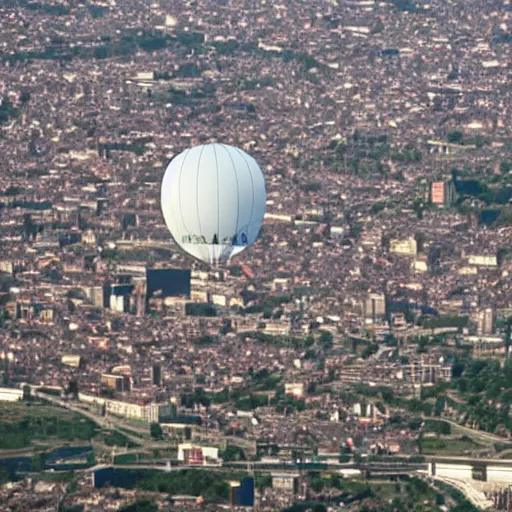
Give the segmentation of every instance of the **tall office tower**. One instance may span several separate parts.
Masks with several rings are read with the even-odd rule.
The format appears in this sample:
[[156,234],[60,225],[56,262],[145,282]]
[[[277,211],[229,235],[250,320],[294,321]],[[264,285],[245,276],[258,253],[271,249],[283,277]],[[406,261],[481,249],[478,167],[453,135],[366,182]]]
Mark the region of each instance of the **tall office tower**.
[[255,490],[254,481],[254,477],[246,477],[240,482],[231,482],[230,502],[233,507],[237,506],[244,507],[254,507]]
[[101,374],[101,380],[102,384],[104,384],[109,388],[119,392],[129,392],[131,389],[131,382],[130,377],[126,375],[110,374]]
[[135,306],[134,308],[136,316],[140,317],[145,315],[147,311],[147,305],[146,284],[145,279],[135,281],[135,289],[133,295]]
[[386,316],[386,299],[384,294],[372,293],[374,294],[369,294],[368,298],[364,302],[363,307],[365,324],[369,324],[373,325],[378,324],[384,321]]

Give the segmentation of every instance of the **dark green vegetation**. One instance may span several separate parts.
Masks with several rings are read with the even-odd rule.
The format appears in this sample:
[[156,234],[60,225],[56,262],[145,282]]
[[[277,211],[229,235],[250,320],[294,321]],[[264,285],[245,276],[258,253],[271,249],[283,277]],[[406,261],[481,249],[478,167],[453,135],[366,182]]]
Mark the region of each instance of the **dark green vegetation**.
[[468,137],[462,131],[458,130],[454,130],[449,132],[448,133],[446,139],[448,143],[453,144],[464,146],[476,146],[478,149],[484,145],[489,143],[489,140],[480,135],[472,136]]
[[[460,411],[464,416],[463,421],[477,424],[481,430],[493,433],[501,434],[512,429],[512,423],[510,417],[510,407],[512,399],[512,362],[508,361],[502,368],[498,361],[492,360],[471,360],[459,361],[454,368],[454,377],[453,385],[464,399],[466,404],[458,406]],[[457,407],[457,403],[451,406]]]
[[0,485],[4,485],[3,484],[11,481],[14,480],[14,475],[11,471],[6,468],[0,466]]
[[454,488],[442,482],[437,482],[436,485],[439,489],[444,491],[458,504],[451,508],[449,512],[476,512],[479,510],[470,503],[461,492]]
[[[465,214],[472,212],[477,214],[480,223],[496,228],[512,225],[512,210],[509,202],[512,197],[512,176],[510,172],[511,163],[507,161],[502,161],[499,168],[501,173],[484,178],[474,178],[474,172],[470,169],[458,170],[452,169],[452,177],[457,195],[456,207],[460,213]],[[470,206],[475,199],[485,206]],[[477,176],[481,176],[483,170],[477,169]]]
[[[382,386],[371,388],[362,384],[356,385],[351,392],[346,393],[345,399],[350,403],[358,397],[368,397],[376,401],[378,407],[380,402],[415,414],[422,413],[426,416],[441,416],[447,404],[458,411],[459,415],[458,423],[476,425],[480,430],[501,435],[512,429],[512,422],[509,415],[512,398],[512,361],[507,361],[502,368],[497,360],[487,359],[472,359],[468,356],[459,356],[454,363],[452,372],[453,378],[452,383],[441,383],[431,388],[423,388],[420,397],[407,400],[396,396],[392,389]],[[400,414],[396,413],[391,416],[391,421],[401,422]],[[458,400],[453,400],[452,395],[458,395]],[[444,435],[450,432],[439,432]]]
[[225,449],[220,455],[224,462],[239,461],[246,460],[246,456],[244,450],[240,447],[228,444]]
[[124,454],[116,455],[114,458],[113,463],[122,465],[123,464],[134,464],[138,462],[137,454],[131,453],[127,453],[129,454]]
[[274,310],[283,304],[291,303],[292,297],[287,295],[283,296],[269,297],[263,302],[259,304],[252,306],[246,308],[243,312],[248,314],[259,313],[263,313],[263,318],[279,318],[275,314]]
[[[370,179],[379,179],[386,177],[401,180],[405,179],[400,171],[393,173],[388,161],[405,164],[413,164],[419,162],[422,158],[421,151],[414,144],[409,144],[399,151],[393,148],[391,135],[383,132],[378,133],[355,130],[346,142],[332,141],[327,148],[328,152],[323,163],[335,172],[347,172]],[[393,206],[393,200],[374,207],[378,209],[374,213],[384,208]]]
[[5,97],[0,100],[0,125],[8,123],[10,118],[17,118],[19,114],[19,110],[13,107],[10,102],[8,98]]
[[[454,421],[463,425],[471,426],[479,430],[503,436],[512,429],[512,422],[510,418],[510,407],[512,400],[512,361],[507,361],[502,367],[499,361],[491,359],[472,359],[468,356],[459,356],[454,363],[452,373],[453,379],[451,383],[442,383],[430,388],[423,388],[420,397],[407,400],[395,397],[391,389],[383,387],[370,388],[362,385],[357,385],[354,391],[361,395],[379,399],[386,404],[404,409],[408,412],[416,415],[435,416],[441,417],[447,404],[459,414]],[[454,434],[448,423],[426,420],[423,432],[433,432],[440,436]],[[422,418],[418,416],[409,420],[409,427],[418,430],[422,422]],[[392,423],[405,423],[408,421],[400,414],[395,412],[390,418]],[[459,448],[465,444],[470,450],[467,437],[459,440]],[[428,441],[428,447],[434,446]]]
[[125,151],[132,152],[139,156],[144,154],[146,150],[144,144],[153,141],[152,137],[149,137],[142,140],[136,141],[132,143],[102,143],[98,145],[98,149],[102,150],[106,150]]
[[118,512],[157,512],[159,509],[155,502],[149,500],[145,500],[141,499],[129,505],[122,507]]
[[483,447],[467,437],[463,437],[459,439],[452,439],[454,438],[446,439],[426,438],[420,439],[420,450],[423,455],[464,455],[470,453],[475,450]]
[[430,420],[426,420],[424,423],[423,432],[431,432],[435,433],[439,435],[451,435],[451,426],[449,423],[442,421]]
[[402,11],[417,13],[423,12],[423,9],[417,6],[416,4],[417,3],[412,0],[392,0],[391,3],[398,9]]
[[49,4],[43,1],[41,2],[25,0],[4,0],[1,4],[5,7],[13,7],[17,6],[22,7],[28,10],[39,12],[43,14],[51,15],[56,16],[62,16],[70,14],[70,9],[64,5],[60,4]]
[[441,493],[431,487],[424,481],[415,477],[391,483],[379,483],[370,481],[360,482],[351,480],[347,481],[334,474],[330,479],[317,475],[312,477],[311,483],[313,490],[320,497],[332,496],[323,502],[317,501],[304,504],[297,504],[284,510],[283,512],[295,512],[308,510],[319,511],[326,511],[328,506],[334,502],[342,502],[347,505],[358,503],[357,510],[368,512],[391,512],[411,510],[422,512],[440,512],[442,507],[446,502],[446,497],[449,497],[458,504],[448,510],[460,512],[472,512],[476,510],[460,495],[448,487]]
[[[211,471],[187,469],[165,473],[159,471],[130,469],[131,470],[118,470],[110,475],[107,483],[111,486],[150,492],[159,492],[171,495],[181,495],[202,496],[207,503],[226,503],[229,499],[229,481],[240,481],[248,475],[245,471]],[[259,472],[255,477],[255,486],[261,490],[271,485],[271,478],[269,474]]]
[[150,426],[150,434],[152,438],[157,440],[163,438],[163,431],[161,426],[157,423],[151,423]]
[[[75,59],[96,59],[101,60],[114,57],[128,57],[139,51],[144,51],[149,53],[166,49],[180,55],[188,55],[192,50],[197,54],[208,52],[213,47],[219,55],[256,54],[270,58],[279,58],[286,62],[294,61],[300,64],[301,71],[305,73],[314,68],[322,72],[328,72],[328,68],[313,57],[305,53],[293,50],[287,50],[283,52],[270,52],[260,49],[256,42],[242,43],[234,41],[205,44],[205,34],[198,32],[191,32],[179,31],[173,34],[168,34],[158,30],[151,30],[140,28],[124,29],[119,37],[114,38],[109,35],[103,36],[100,41],[96,40],[87,41],[82,38],[82,44],[74,47],[69,46],[69,42],[59,37],[54,37],[49,45],[44,50],[34,51],[20,51],[4,56],[3,60],[14,62],[36,59],[69,61]],[[194,63],[183,64],[173,75],[184,78],[200,76],[201,71]],[[235,85],[242,89],[250,89],[256,86],[249,81],[243,81]],[[105,11],[94,10],[91,14],[95,17],[100,17],[104,15]],[[161,77],[157,75],[156,79],[168,79],[172,77],[163,73]],[[262,77],[262,83],[269,84],[269,77]],[[39,6],[44,9],[43,4],[30,4]],[[65,11],[52,14],[67,14]]]
[[305,405],[304,400],[299,400],[284,394],[284,386],[282,383],[283,375],[275,373],[271,375],[265,368],[255,373],[250,367],[249,372],[250,378],[245,387],[235,388],[231,390],[225,388],[221,391],[217,393],[206,393],[202,387],[196,387],[194,391],[182,395],[181,404],[191,409],[195,403],[209,406],[212,402],[216,404],[225,403],[233,401],[236,408],[242,410],[253,410],[257,408],[271,405],[275,406],[277,411],[285,414],[289,414],[295,411],[301,411],[305,409]]
[[103,442],[108,446],[118,446],[131,448],[139,446],[118,431],[112,431],[104,435]]
[[37,480],[48,482],[60,482],[58,483],[67,482],[71,482],[75,477],[75,473],[72,471],[64,471],[60,472],[44,472],[37,475]]
[[84,512],[85,506],[82,504],[77,504],[68,506],[64,504],[63,503],[60,507],[59,511],[62,512]]
[[97,433],[96,425],[90,421],[78,415],[56,407],[28,402],[18,403],[0,404],[0,449],[16,449],[30,446],[35,440],[42,441],[49,441],[55,439],[67,441],[90,441]]
[[156,492],[164,492],[172,495],[179,494],[183,494],[197,496],[203,496],[207,502],[215,502],[213,503],[226,502],[229,498],[229,487],[228,480],[241,480],[245,475],[241,473],[234,473],[232,474],[209,472],[194,470],[184,470],[182,471],[169,473],[153,472],[148,472],[139,480],[137,480],[136,485],[139,489]]
[[246,332],[240,335],[241,339],[244,340],[250,338],[266,343],[276,346],[289,347],[293,347],[297,349],[310,347],[315,341],[310,338],[305,338],[283,335],[272,335],[257,331],[252,332]]
[[195,316],[200,316],[213,317],[217,315],[217,311],[214,305],[204,303],[186,303],[185,309],[186,315]]
[[433,329],[440,328],[453,327],[462,328],[468,326],[469,318],[466,316],[450,316],[446,315],[433,318],[426,319],[422,326],[426,329]]
[[[379,386],[371,387],[362,383],[354,385],[352,392],[343,392],[342,396],[343,400],[352,405],[357,402],[362,402],[362,407],[366,406],[366,398],[371,398],[376,407],[383,411],[383,405],[385,404],[396,409],[401,409],[405,412],[416,414],[424,414],[428,416],[432,415],[434,411],[434,405],[422,399],[418,398],[407,399],[396,395],[393,389],[385,386]],[[390,423],[405,426],[407,423],[405,416],[399,412],[396,412],[390,416]],[[416,429],[420,427],[421,421],[417,424]],[[413,423],[408,427],[414,428]]]

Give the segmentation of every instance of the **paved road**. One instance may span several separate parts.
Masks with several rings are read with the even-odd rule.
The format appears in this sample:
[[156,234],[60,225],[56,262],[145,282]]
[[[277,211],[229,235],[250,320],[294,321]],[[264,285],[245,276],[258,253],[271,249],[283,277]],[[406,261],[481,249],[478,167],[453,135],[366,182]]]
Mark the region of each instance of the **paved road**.
[[187,469],[192,469],[212,471],[217,471],[232,472],[233,468],[224,468],[218,465],[208,465],[196,466],[192,465],[174,466],[168,469],[165,464],[117,464],[113,465],[99,464],[98,465],[77,471],[88,473],[107,468],[120,469],[145,470],[154,470],[167,472],[172,471],[181,471]]
[[132,427],[132,425],[122,422],[121,420],[113,419],[107,416],[102,416],[95,414],[90,411],[71,402],[63,400],[57,397],[34,390],[31,393],[35,396],[53,404],[67,409],[78,414],[83,415],[103,428],[111,430],[117,430],[127,437],[131,440],[139,444],[143,444],[144,440],[136,436],[126,433],[126,431],[120,428],[129,429],[133,431],[142,431],[147,434],[149,433],[149,427],[145,429],[141,429],[140,427]]
[[[177,448],[177,442],[156,441],[149,439],[144,439],[133,434],[137,433],[147,436],[149,433],[149,426],[137,426],[125,421],[120,418],[96,414],[74,402],[63,400],[57,397],[40,392],[33,388],[32,394],[44,400],[82,415],[93,421],[103,428],[111,430],[117,430],[129,439],[147,450]],[[216,442],[222,441],[236,445],[252,453],[255,453],[256,442],[254,441],[233,436],[225,436],[219,433],[213,432],[209,433],[205,431],[204,438],[209,437]],[[134,432],[131,434],[126,432],[126,430]]]
[[484,493],[476,489],[469,483],[465,481],[452,478],[442,477],[432,477],[435,481],[442,482],[451,486],[455,488],[465,495],[468,499],[473,505],[481,510],[490,510],[493,506],[493,502],[487,499]]
[[442,421],[447,423],[463,432],[467,435],[476,439],[479,439],[483,442],[490,443],[494,443],[498,442],[503,443],[508,443],[512,445],[512,442],[502,437],[482,431],[478,431],[473,429],[469,427],[463,426],[451,420],[442,417],[438,417],[424,416],[424,419],[427,420]]
[[[10,450],[0,450],[0,458],[12,458],[25,456],[28,457],[32,457],[36,453],[45,451],[48,449],[42,447],[38,448],[30,445],[30,447],[18,449]],[[61,445],[57,445],[55,447],[57,448]]]

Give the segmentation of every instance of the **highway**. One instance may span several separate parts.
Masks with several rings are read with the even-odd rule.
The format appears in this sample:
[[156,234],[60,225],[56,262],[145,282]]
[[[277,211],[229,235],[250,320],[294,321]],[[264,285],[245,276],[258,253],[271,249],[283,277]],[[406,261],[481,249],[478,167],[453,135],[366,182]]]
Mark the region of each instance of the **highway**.
[[[146,464],[133,465],[125,464],[112,466],[102,464],[80,471],[86,473],[91,473],[103,469],[109,468],[127,470],[147,470],[167,472],[173,472],[188,469],[227,472],[233,472],[233,467],[213,466],[176,466],[168,468],[166,465]],[[483,492],[476,490],[470,483],[460,480],[444,477],[428,477],[429,483],[442,482],[458,490],[476,507],[481,510],[488,510],[493,507],[493,502],[487,499]],[[411,473],[410,469],[397,472],[374,472],[375,476],[395,476],[399,474]],[[279,469],[279,473],[297,473],[297,469],[293,467],[285,467]],[[268,473],[270,469],[258,467],[257,463],[253,463],[255,472],[263,472]],[[330,468],[321,472],[332,473],[339,474],[339,469]],[[240,470],[245,469],[248,463],[240,464]],[[415,470],[414,473],[421,475],[423,472]]]
[[[94,413],[84,407],[70,401],[63,400],[57,397],[38,391],[34,386],[32,389],[32,395],[86,417],[97,424],[101,427],[110,430],[116,430],[145,450],[177,448],[177,442],[156,441],[149,439],[145,439],[127,432],[127,431],[137,432],[145,436],[149,436],[149,425],[145,426],[137,426],[125,421],[120,418],[109,416],[103,416]],[[211,437],[216,442],[224,442],[236,445],[251,453],[255,453],[256,443],[253,441],[233,436],[225,436],[216,432],[211,432],[210,436],[205,432],[205,437]],[[130,449],[135,453],[136,449]]]
[[[131,440],[140,445],[141,449],[129,449],[134,453],[143,449],[149,450],[154,449],[162,449],[177,448],[176,442],[155,441],[150,439],[144,439],[133,434],[127,433],[126,429],[133,432],[138,432],[146,436],[149,434],[149,426],[145,427],[135,426],[131,423],[125,422],[120,418],[99,415],[81,407],[72,402],[63,400],[57,397],[40,392],[33,388],[33,395],[38,397],[55,405],[65,408],[88,418],[96,423],[103,428],[110,430],[117,430]],[[481,462],[503,464],[512,464],[512,459],[492,458],[475,458],[464,456],[425,456],[425,461],[432,461],[447,462],[451,461],[458,462],[474,463]],[[483,439],[494,442],[507,442],[507,440],[495,435],[480,431],[476,431],[468,427],[463,427],[452,421],[447,419],[436,417],[425,417],[424,419],[439,421],[444,421],[474,437],[479,436]],[[213,442],[223,441],[239,445],[247,449],[254,450],[256,442],[232,436],[224,436],[213,432],[211,436]],[[408,456],[402,456],[398,455],[399,458],[407,458]]]
[[214,471],[233,471],[233,469],[225,468],[221,466],[212,465],[182,466],[173,466],[168,468],[163,464],[119,464],[113,465],[99,464],[89,468],[78,470],[78,472],[90,473],[107,468],[129,470],[147,470],[169,472],[181,471],[187,469],[192,469]]
[[[73,403],[48,394],[42,393],[33,388],[33,395],[53,404],[67,409],[84,416],[97,423],[100,427],[111,430],[117,430],[129,439],[141,446],[120,452],[123,453],[134,453],[146,450],[176,448],[176,442],[155,441],[138,437],[135,431],[147,436],[149,432],[149,427],[134,426],[119,418],[103,417]],[[407,474],[414,474],[419,475],[425,472],[428,463],[414,463],[406,461],[404,456],[403,462],[369,462],[364,461],[358,464],[339,464],[327,466],[322,472],[337,473],[343,468],[357,468],[363,471],[369,471],[372,476],[393,476]],[[238,467],[242,470],[247,466],[247,462],[234,462],[221,466],[179,466],[168,468],[162,464],[127,464],[111,466],[100,465],[86,470],[90,472],[103,467],[114,467],[122,469],[143,469],[163,471],[178,471],[188,468],[215,471],[232,471]],[[475,490],[470,482],[442,477],[437,480],[442,481],[460,490],[476,506],[484,510],[489,507],[489,502],[482,493]],[[512,465],[512,459],[496,459],[453,456],[425,456],[425,462],[447,462],[473,464]],[[473,437],[479,437],[486,442],[507,442],[503,438],[484,432],[476,431],[467,427],[463,427],[452,421],[436,417],[424,417],[427,419],[444,421]],[[294,464],[271,464],[261,461],[251,462],[256,472],[280,471],[297,473],[298,469]],[[234,444],[241,441],[253,450],[256,444],[252,441],[219,435],[215,435],[215,442],[228,441]],[[127,433],[125,429],[131,430],[133,434]]]
[[469,427],[463,426],[451,420],[442,417],[438,417],[424,416],[423,418],[426,420],[440,421],[445,422],[462,432],[466,435],[475,439],[479,439],[483,442],[493,444],[498,442],[512,445],[512,442],[505,438],[492,434],[488,433],[484,431],[478,431],[473,429]]
[[[253,467],[255,472],[263,472],[268,473],[272,471],[282,473],[290,472],[294,474],[300,472],[296,466],[291,464],[283,465],[276,465],[272,467],[268,463],[264,463],[256,461],[249,462],[241,462],[235,466],[232,463],[219,465],[214,464],[206,465],[177,465],[170,468],[173,471],[179,471],[187,469],[208,470],[229,472],[246,470],[249,464]],[[91,472],[108,467],[123,469],[143,469],[163,471],[168,471],[165,463],[157,464],[139,463],[141,464],[120,464],[110,465],[100,464],[80,471]],[[381,468],[372,466],[371,473],[377,475],[387,475],[391,476],[409,474],[423,471],[415,467],[411,468],[404,465],[400,468]],[[329,473],[340,474],[341,467],[328,467],[327,469],[315,470],[324,473]],[[343,468],[348,470],[348,467]]]
[[107,416],[103,416],[95,414],[88,410],[72,403],[72,402],[63,400],[57,397],[32,389],[32,395],[43,400],[53,404],[67,409],[71,411],[84,416],[97,424],[101,427],[110,430],[117,430],[131,440],[136,443],[143,445],[147,441],[130,434],[123,430],[122,428],[143,433],[147,435],[149,434],[149,426],[144,429],[116,419],[114,420]]
[[425,456],[425,460],[428,462],[460,463],[471,464],[487,464],[508,466],[512,466],[512,459],[488,458],[478,457],[480,458],[465,456],[451,456],[433,455]]
[[493,502],[487,499],[484,493],[475,489],[471,484],[465,481],[446,477],[430,477],[435,481],[442,482],[455,488],[461,492],[473,505],[481,510],[487,510],[493,507]]

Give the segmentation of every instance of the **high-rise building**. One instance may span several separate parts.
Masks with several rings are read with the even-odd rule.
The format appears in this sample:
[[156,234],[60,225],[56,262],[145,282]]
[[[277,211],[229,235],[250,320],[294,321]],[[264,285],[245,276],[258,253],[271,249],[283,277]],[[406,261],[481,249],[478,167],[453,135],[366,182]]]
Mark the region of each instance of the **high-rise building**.
[[373,293],[368,296],[363,305],[365,324],[371,324],[373,325],[378,324],[384,321],[386,316],[386,299],[384,294]]
[[230,501],[232,506],[249,507],[254,507],[254,477],[246,477],[240,482],[231,482],[231,497]]
[[455,186],[453,181],[436,181],[431,183],[430,188],[430,198],[432,203],[437,205],[442,206],[448,207],[452,205],[456,198],[456,193]]
[[145,279],[134,279],[135,288],[131,298],[132,302],[131,310],[139,317],[143,316],[147,311],[147,303],[146,284]]
[[131,384],[130,377],[125,375],[105,374],[101,374],[101,382],[109,388],[114,390],[118,392],[129,392],[131,389]]
[[151,381],[152,385],[159,387],[161,386],[161,366],[159,365],[152,365],[151,370]]
[[114,284],[109,286],[110,290],[109,303],[110,309],[116,312],[123,313],[127,313],[130,308],[130,296],[133,291],[134,287],[132,284]]
[[162,298],[169,297],[185,297],[190,298],[191,288],[191,271],[187,270],[170,268],[164,269],[158,269],[148,268],[146,271],[147,295],[148,299],[158,293]]
[[489,335],[495,333],[496,325],[496,316],[493,308],[487,308],[478,312],[477,321],[477,335]]

